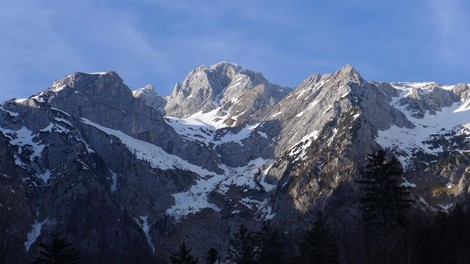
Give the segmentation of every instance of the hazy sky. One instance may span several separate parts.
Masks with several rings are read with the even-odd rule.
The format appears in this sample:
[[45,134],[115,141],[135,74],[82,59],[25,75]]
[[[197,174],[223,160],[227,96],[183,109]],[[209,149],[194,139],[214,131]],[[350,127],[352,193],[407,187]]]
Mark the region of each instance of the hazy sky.
[[127,1],[113,0],[40,0],[1,0],[0,5],[0,101],[28,96],[46,89],[55,80],[77,71],[92,72],[112,70],[118,72],[131,89],[137,89],[149,83],[155,85],[158,94],[169,95],[176,82],[182,81],[188,72],[200,65],[209,65],[221,61],[229,61],[263,73],[268,80],[283,86],[295,87],[311,74],[334,72],[346,64],[352,64],[367,80],[388,81],[434,81],[447,84],[462,82],[470,83],[470,1],[462,0],[292,0],[186,0],[132,0]]

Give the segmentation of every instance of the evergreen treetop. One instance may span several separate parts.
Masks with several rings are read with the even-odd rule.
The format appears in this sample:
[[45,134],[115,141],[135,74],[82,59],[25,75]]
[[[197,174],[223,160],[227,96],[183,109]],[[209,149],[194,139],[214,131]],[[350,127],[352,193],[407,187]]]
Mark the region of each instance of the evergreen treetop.
[[79,250],[73,247],[71,243],[57,235],[53,235],[50,241],[45,243],[40,241],[39,246],[39,254],[36,259],[33,263],[38,264],[75,264],[79,263],[83,259]]

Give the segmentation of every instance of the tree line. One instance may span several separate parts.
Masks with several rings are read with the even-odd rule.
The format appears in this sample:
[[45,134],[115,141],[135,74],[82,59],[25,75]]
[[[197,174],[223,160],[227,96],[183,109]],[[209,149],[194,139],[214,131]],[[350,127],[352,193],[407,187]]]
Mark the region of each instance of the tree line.
[[[360,207],[362,222],[362,230],[357,243],[361,244],[361,263],[372,264],[418,263],[429,264],[437,263],[450,264],[470,263],[470,212],[465,210],[460,205],[456,205],[451,212],[439,212],[431,217],[425,214],[411,214],[410,209],[413,203],[409,187],[403,184],[403,170],[399,161],[381,149],[369,156],[365,169],[357,183],[360,187]],[[349,263],[347,258],[342,256],[339,239],[354,239],[350,238],[337,238],[322,212],[318,212],[309,228],[300,238],[295,246],[285,244],[279,230],[268,221],[264,222],[258,230],[250,230],[242,224],[232,236],[225,256],[221,256],[217,248],[209,248],[203,261],[199,260],[183,242],[178,249],[169,259],[172,264],[196,264],[201,263],[214,264],[225,263],[248,264],[279,264],[283,263],[310,264],[326,264]],[[82,257],[79,251],[73,248],[69,242],[57,236],[53,236],[48,242],[39,244],[39,251],[35,263],[81,263]],[[286,248],[295,248],[294,254],[285,255]]]
[[[369,155],[365,169],[357,183],[360,187],[360,203],[362,230],[361,239],[356,242],[362,245],[363,252],[358,254],[362,256],[359,263],[373,264],[416,263],[431,264],[470,263],[470,212],[464,210],[460,205],[456,205],[450,213],[441,211],[434,216],[412,213],[410,209],[413,203],[409,186],[403,184],[403,169],[398,159],[383,150],[381,150]],[[301,237],[297,245],[294,256],[287,260],[283,253],[284,245],[278,230],[268,222],[264,223],[259,231],[251,231],[241,225],[238,232],[232,235],[225,263],[247,264],[272,263],[320,264],[353,263],[342,255],[339,245],[339,239],[332,231],[328,222],[320,211],[308,230]],[[194,256],[191,262],[180,261],[176,256],[184,251],[180,251],[172,257],[172,264],[200,263]],[[220,256],[209,252],[205,263],[214,264],[220,260]],[[184,254],[190,254],[190,250],[186,250]],[[340,239],[355,239],[350,237]]]
[[[245,226],[241,225],[230,241],[227,256],[223,263],[251,264],[282,264],[291,262],[294,263],[340,263],[338,247],[327,223],[320,212],[311,228],[305,233],[296,256],[288,261],[284,255],[284,246],[279,231],[267,221],[263,222],[260,230],[254,231],[248,230]],[[221,263],[222,259],[218,252],[215,248],[211,248],[207,253],[205,262],[200,262],[183,243],[178,252],[171,256],[171,264],[196,264],[200,263],[215,264]]]

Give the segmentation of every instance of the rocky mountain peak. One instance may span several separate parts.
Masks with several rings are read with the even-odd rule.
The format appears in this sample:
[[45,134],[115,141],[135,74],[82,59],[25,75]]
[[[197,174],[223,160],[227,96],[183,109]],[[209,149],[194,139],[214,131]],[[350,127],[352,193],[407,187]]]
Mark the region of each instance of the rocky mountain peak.
[[[189,116],[198,112],[206,113],[224,106],[236,102],[248,92],[257,89],[265,90],[259,87],[269,87],[271,95],[276,90],[283,92],[282,88],[267,81],[261,73],[249,70],[241,66],[227,62],[221,62],[210,66],[201,66],[190,72],[181,84],[177,84],[171,95],[168,99],[168,103],[165,108],[167,115],[177,117],[184,117]],[[252,96],[263,94],[260,90]],[[224,110],[228,110],[228,105]],[[267,94],[268,98],[272,96]]]
[[260,72],[253,71],[246,68],[242,66],[229,62],[224,61],[215,64],[208,67],[203,66],[202,68],[207,72],[213,73],[217,75],[224,75],[232,79],[238,75],[245,75],[249,77],[254,83],[261,83],[268,82]]
[[165,97],[162,96],[155,92],[155,88],[153,85],[149,84],[144,87],[133,91],[132,92],[132,93],[134,97],[143,101],[145,105],[149,106],[161,112],[163,112],[165,106],[167,102],[165,98]]
[[364,80],[361,76],[351,64],[347,64],[333,75],[337,78],[339,78],[348,81],[354,82],[357,83],[362,83],[365,81]]
[[72,89],[75,93],[79,93],[85,96],[89,96],[93,97],[101,94],[106,95],[104,94],[112,95],[125,94],[129,95],[130,91],[124,83],[122,79],[116,72],[110,71],[111,72],[87,73],[77,72],[73,74],[68,76],[61,80],[55,82],[49,90],[55,92],[59,92],[67,88]]

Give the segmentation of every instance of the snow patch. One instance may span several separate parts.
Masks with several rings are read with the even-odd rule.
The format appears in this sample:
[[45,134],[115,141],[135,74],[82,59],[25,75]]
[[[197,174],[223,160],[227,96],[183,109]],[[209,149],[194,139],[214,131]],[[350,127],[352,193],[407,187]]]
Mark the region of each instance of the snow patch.
[[172,127],[176,132],[184,138],[192,141],[199,142],[203,142],[207,146],[209,145],[213,138],[215,134],[216,129],[212,126],[203,123],[199,123],[195,120],[178,118],[172,117],[165,118],[166,123]]
[[242,130],[235,134],[230,131],[230,132],[226,134],[216,143],[218,143],[217,145],[229,142],[235,142],[241,144],[239,145],[243,145],[242,140],[243,140],[249,137],[249,136],[252,132],[259,124],[255,124],[257,125],[252,125],[244,127]]
[[242,140],[246,139],[259,124],[244,127],[239,132],[235,133],[230,131],[219,139],[215,139],[217,130],[228,126],[224,122],[229,118],[235,119],[244,113],[237,116],[229,117],[230,115],[220,116],[216,113],[220,110],[216,109],[207,113],[199,112],[188,117],[183,118],[171,117],[166,117],[165,121],[169,125],[180,135],[184,138],[197,142],[201,142],[207,146],[212,145],[215,141],[217,146],[218,145],[229,142],[236,142],[242,145]]
[[308,107],[306,109],[307,111],[312,108],[317,104],[318,104],[319,100],[314,100],[313,102],[309,103]]
[[[221,194],[225,194],[229,190],[230,186],[236,186],[241,187],[243,191],[254,190],[261,190],[260,186],[256,183],[255,177],[264,175],[267,171],[269,166],[273,164],[275,160],[265,160],[260,158],[250,161],[247,166],[239,167],[235,168],[223,167],[225,173],[220,175],[213,175],[199,178],[189,191],[173,194],[175,201],[175,205],[170,208],[165,213],[172,216],[178,221],[190,214],[194,214],[206,208],[216,211],[221,211],[218,207],[208,201],[208,196],[211,192],[216,191]],[[265,183],[264,185],[266,190],[268,191],[276,187]]]
[[[70,131],[69,129],[65,128],[64,127],[57,124],[50,123],[48,126],[40,130],[39,131],[39,132],[43,132],[52,133],[52,132],[59,133],[69,133]],[[68,121],[67,122],[68,124]]]
[[140,225],[142,229],[145,234],[147,241],[148,244],[152,250],[152,253],[155,253],[155,247],[152,241],[149,233],[151,225],[148,224],[148,216],[149,214],[145,215],[147,216],[139,216],[142,222],[141,224],[139,220],[139,225]]
[[54,120],[60,123],[62,123],[66,124],[70,126],[72,126],[72,124],[67,120],[63,118],[55,117]]
[[[404,91],[397,97],[392,100],[391,105],[405,114],[407,117],[416,127],[411,129],[403,127],[398,127],[395,125],[388,129],[383,131],[378,131],[378,135],[376,140],[378,144],[385,148],[392,149],[401,150],[405,152],[398,156],[402,164],[406,169],[409,165],[410,159],[416,152],[421,151],[432,155],[436,155],[443,151],[441,147],[435,148],[425,142],[432,139],[432,135],[439,135],[446,131],[451,131],[463,126],[470,124],[470,115],[466,111],[470,109],[466,103],[458,102],[449,107],[445,108],[433,115],[428,114],[419,119],[412,116],[412,113],[406,109],[406,105],[401,105],[398,103],[400,99],[406,96],[409,91],[406,86],[399,86],[395,85],[395,88],[399,88]],[[435,83],[413,83],[406,85],[417,87],[427,87]]]
[[12,100],[16,103],[19,104],[23,104],[29,99],[27,98],[21,98],[19,99]]
[[18,113],[7,110],[3,108],[4,107],[0,105],[0,110],[7,113],[8,114],[12,117],[18,117],[19,115]]
[[108,73],[109,72],[93,72],[89,74],[93,75],[104,75]]
[[288,154],[290,156],[297,156],[297,158],[293,161],[304,160],[306,159],[306,151],[311,145],[318,137],[319,135],[319,131],[315,130],[314,131],[307,135],[302,138],[298,143],[294,144],[294,148],[293,146]]
[[177,168],[194,172],[199,175],[214,175],[214,173],[202,168],[202,167],[192,164],[184,160],[177,156],[169,154],[159,147],[148,142],[136,139],[120,131],[104,127],[89,120],[84,118],[80,118],[83,123],[94,127],[109,135],[115,136],[140,160],[148,161],[153,168],[158,168],[164,170],[169,170]]
[[415,183],[410,183],[406,178],[402,177],[402,178],[404,182],[402,183],[401,184],[402,187],[412,188],[416,188],[417,187]]
[[267,205],[269,201],[270,200],[266,199],[259,205],[257,215],[262,216],[260,217],[264,220],[272,220],[272,218],[277,214],[273,213],[272,212],[272,207]]
[[48,223],[48,218],[47,218],[41,222],[38,222],[36,219],[35,222],[32,226],[31,230],[27,235],[27,240],[24,244],[26,251],[30,251],[29,250],[32,244],[34,244],[39,236],[41,235],[42,226]]
[[51,172],[50,170],[46,170],[43,174],[38,175],[42,180],[45,184],[47,184],[51,176]]
[[111,174],[112,183],[111,186],[111,191],[114,192],[116,191],[117,187],[117,182],[118,178],[117,180],[118,175],[114,172],[115,171],[109,170]]
[[62,84],[59,82],[55,83],[54,83],[51,89],[51,91],[56,92],[58,92],[66,88],[68,86],[63,84]]
[[453,205],[454,204],[447,204],[445,205],[439,204],[436,205],[445,212],[449,212],[449,209],[451,209]]
[[240,200],[240,203],[244,205],[247,208],[251,210],[258,209],[262,203],[260,201],[245,197]]
[[166,214],[174,216],[177,221],[190,214],[194,214],[200,211],[205,208],[209,208],[215,211],[220,211],[220,209],[215,205],[208,202],[208,194],[213,191],[216,185],[227,176],[221,175],[215,175],[213,176],[199,179],[195,185],[191,186],[189,191],[173,194],[175,201],[175,205],[166,210]]
[[268,137],[266,133],[258,130],[256,132],[262,137],[266,139],[268,139]]
[[[6,137],[10,139],[10,144],[14,145],[19,147],[19,153],[21,156],[24,152],[28,153],[29,157],[31,161],[35,158],[40,156],[45,146],[39,143],[34,141],[39,141],[34,137],[37,135],[24,126],[18,130],[12,130],[0,128],[0,132],[2,132]],[[24,164],[20,159],[20,157],[16,157],[17,165],[23,166]]]
[[50,109],[54,111],[59,112],[69,117],[71,116],[66,112],[60,109],[55,107],[51,107]]

